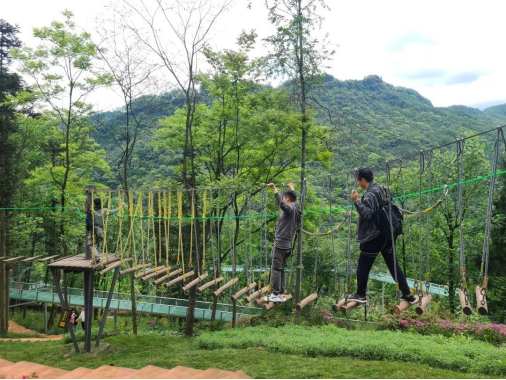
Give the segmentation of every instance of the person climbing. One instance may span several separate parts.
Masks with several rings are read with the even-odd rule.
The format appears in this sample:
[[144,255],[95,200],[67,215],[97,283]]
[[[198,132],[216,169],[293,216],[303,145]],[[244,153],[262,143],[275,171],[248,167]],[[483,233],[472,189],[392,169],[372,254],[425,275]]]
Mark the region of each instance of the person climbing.
[[294,185],[291,181],[288,185],[290,189],[284,192],[282,198],[273,182],[266,185],[274,192],[275,198],[282,212],[278,219],[275,231],[274,243],[271,253],[272,260],[270,281],[272,285],[272,293],[264,299],[269,302],[285,302],[285,270],[288,259],[292,252],[292,248],[295,232],[300,228],[301,218],[301,209],[297,202],[297,196],[294,189]]
[[397,278],[402,294],[401,299],[405,300],[412,304],[417,303],[416,298],[412,295],[404,273],[397,262],[394,262],[393,247],[396,237],[392,243],[391,236],[385,236],[381,231],[385,229],[378,225],[378,214],[382,207],[381,201],[383,198],[383,189],[378,183],[374,182],[374,176],[371,168],[362,168],[358,170],[356,182],[361,189],[366,191],[359,201],[357,190],[353,190],[351,194],[354,204],[356,210],[359,215],[356,232],[356,242],[360,243],[360,252],[357,269],[357,292],[347,297],[347,301],[353,301],[363,304],[367,303],[366,291],[370,271],[378,254],[381,253],[385,261],[393,278],[395,279],[395,270],[397,273]]
[[[102,202],[100,198],[96,198],[92,201],[94,202],[94,207],[93,216],[91,209],[87,212],[86,221],[87,236],[88,238],[87,244],[92,247],[92,252],[95,258],[95,263],[99,263],[101,259],[100,256],[100,247],[105,244],[104,239],[104,217],[108,214],[113,214],[117,213],[124,207],[125,203],[123,201],[118,209],[110,210],[103,208]],[[92,235],[94,230],[94,236]]]

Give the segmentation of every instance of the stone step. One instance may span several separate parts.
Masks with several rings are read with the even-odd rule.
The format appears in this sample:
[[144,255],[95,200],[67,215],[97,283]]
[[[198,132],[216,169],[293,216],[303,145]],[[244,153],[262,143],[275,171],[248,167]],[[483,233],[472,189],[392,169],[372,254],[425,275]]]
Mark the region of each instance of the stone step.
[[209,368],[196,375],[191,378],[196,379],[220,379],[224,378],[224,377],[232,374],[232,372],[231,371],[227,371],[214,368]]
[[58,377],[61,379],[84,379],[89,378],[86,376],[91,375],[89,374],[95,370],[93,369],[83,367],[80,367],[68,372],[62,376]]
[[108,365],[104,365],[96,369],[89,373],[86,377],[88,379],[122,379],[137,372],[137,370],[128,368],[112,366]]

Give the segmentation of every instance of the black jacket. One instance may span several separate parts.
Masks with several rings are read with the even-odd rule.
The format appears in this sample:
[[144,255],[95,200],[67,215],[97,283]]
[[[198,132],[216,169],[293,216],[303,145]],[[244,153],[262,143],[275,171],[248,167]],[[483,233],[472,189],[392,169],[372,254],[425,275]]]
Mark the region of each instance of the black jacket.
[[294,234],[300,226],[301,214],[300,206],[296,203],[291,204],[287,204],[279,193],[275,193],[275,197],[277,202],[282,211],[283,211],[279,217],[275,232],[275,246],[279,248],[289,249],[292,248]]
[[354,203],[356,209],[359,215],[359,219],[357,224],[356,237],[356,242],[363,243],[372,240],[381,234],[381,232],[377,227],[374,222],[377,212],[380,207],[379,199],[381,199],[381,195],[382,187],[377,183],[373,181],[369,186],[366,192],[362,197],[361,200]]

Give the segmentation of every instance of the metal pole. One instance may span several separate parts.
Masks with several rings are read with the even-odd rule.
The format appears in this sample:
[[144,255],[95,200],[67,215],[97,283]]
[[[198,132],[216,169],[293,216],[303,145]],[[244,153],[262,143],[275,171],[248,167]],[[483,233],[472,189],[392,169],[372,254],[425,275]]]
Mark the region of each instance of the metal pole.
[[98,347],[99,346],[103,330],[107,317],[109,311],[110,305],[114,291],[116,281],[119,273],[120,267],[116,267],[114,273],[113,278],[111,283],[111,287],[109,292],[106,304],[103,315],[101,324],[96,343],[96,347]]
[[85,315],[85,337],[84,344],[85,352],[90,352],[91,348],[91,332],[93,313],[93,298],[94,276],[94,271],[84,271],[84,293]]
[[[59,283],[58,269],[51,269],[54,284],[57,293],[63,310],[66,310],[67,308],[64,297],[63,297]],[[73,328],[70,328],[69,331],[76,352],[78,353],[80,352],[74,333]]]
[[[86,213],[90,210],[92,202],[93,202],[92,195],[92,194],[95,190],[95,189],[94,185],[88,185],[86,188]],[[89,243],[90,239],[88,237],[88,231],[86,231],[85,240],[85,259],[90,260],[92,259],[92,248],[90,244]]]
[[45,302],[43,303],[44,311],[44,331],[47,335],[48,330],[47,329],[47,320],[48,322],[47,315],[47,303]]
[[[301,222],[300,229],[298,235],[297,267],[296,288],[296,303],[299,303],[301,300],[301,293],[302,271],[302,247],[303,243],[302,238],[302,233],[304,218],[304,209],[305,187],[305,181],[302,181],[301,188],[300,206],[301,212]],[[295,318],[295,324],[300,324],[300,311],[296,309]]]

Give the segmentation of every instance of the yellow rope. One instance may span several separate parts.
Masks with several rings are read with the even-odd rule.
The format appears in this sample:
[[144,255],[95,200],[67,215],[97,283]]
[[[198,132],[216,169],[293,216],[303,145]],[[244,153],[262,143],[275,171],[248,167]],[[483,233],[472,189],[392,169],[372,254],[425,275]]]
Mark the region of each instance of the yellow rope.
[[[109,211],[111,208],[112,198],[111,193],[112,192],[108,191],[108,204],[107,206],[108,212],[105,217],[104,226],[104,251],[106,255],[106,260],[108,260],[108,256],[107,237],[108,223],[109,215]],[[102,204],[103,206],[103,201]]]
[[[157,270],[158,262],[157,258],[156,245],[155,224],[154,217],[154,196],[152,191],[150,191],[148,198],[148,240],[147,246],[149,251],[151,246],[150,241],[150,226],[151,228],[151,234],[153,241],[153,253],[154,265],[155,273]],[[149,253],[148,256],[149,258]]]
[[[168,275],[170,271],[169,258],[169,231],[170,227],[169,216],[170,210],[167,209],[167,200],[166,193],[164,190],[163,195],[163,209],[164,225],[164,229],[165,235],[164,233],[165,241],[165,249],[166,271]],[[170,191],[169,193],[169,206],[170,204]]]
[[207,190],[204,190],[203,195],[203,233],[202,231],[203,237],[203,243],[202,248],[203,246],[202,253],[202,271],[205,271],[206,263],[206,225],[207,219],[206,221],[207,205]]
[[92,250],[91,248],[92,254],[92,260],[95,261],[95,258],[96,260],[94,249],[95,251],[95,217],[94,210],[95,212],[94,203],[94,193],[92,190],[91,199],[91,203],[90,207],[92,218]]
[[189,267],[192,267],[193,263],[193,230],[195,214],[194,203],[194,194],[192,191],[191,206],[191,212],[190,231],[190,241],[189,260]]
[[184,250],[182,236],[182,193],[183,192],[179,191],[177,192],[178,212],[179,230],[178,243],[178,251],[177,262],[178,266],[181,263],[183,275],[185,274],[184,259]]
[[141,246],[142,260],[143,269],[144,271],[146,267],[145,254],[144,238],[143,221],[143,206],[142,193],[143,192],[139,191],[138,202],[138,212],[140,223],[141,242]]
[[121,205],[122,201],[122,195],[121,191],[118,191],[118,205],[119,209],[118,214],[118,233],[115,251],[115,253],[117,253],[119,248],[120,252],[123,250],[123,243],[122,236],[123,234],[122,229],[122,225],[123,213]]
[[130,247],[131,255],[131,256],[135,257],[135,262],[136,260],[136,255],[134,254],[135,250],[134,230],[133,225],[134,227],[134,221],[135,219],[130,215],[135,212],[134,211],[133,192],[129,190],[128,195],[128,203],[129,225],[129,233],[127,239],[127,246],[123,252],[122,250],[121,263],[123,263],[123,255],[126,251],[128,246],[129,249]]
[[162,216],[163,216],[162,212],[161,193],[159,192],[157,193],[158,197],[158,256],[158,261],[161,262],[162,260],[162,245],[161,247],[162,241],[161,235],[162,229],[161,225],[162,221]]

